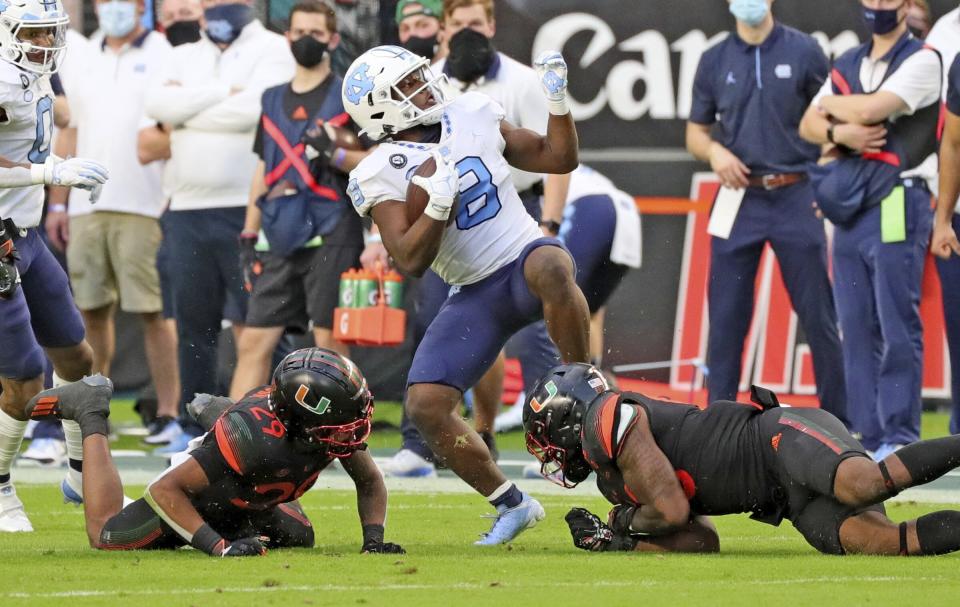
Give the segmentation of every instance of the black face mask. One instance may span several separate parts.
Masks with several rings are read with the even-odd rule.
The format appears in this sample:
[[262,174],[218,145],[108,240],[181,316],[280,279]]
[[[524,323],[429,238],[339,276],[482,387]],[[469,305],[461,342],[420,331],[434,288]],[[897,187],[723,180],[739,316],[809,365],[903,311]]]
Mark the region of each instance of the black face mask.
[[167,27],[165,33],[169,43],[173,46],[199,41],[201,37],[200,21],[177,21]]
[[425,38],[423,37],[410,37],[402,46],[415,54],[426,58],[432,60],[435,55],[437,44],[437,36],[435,33],[433,36]]
[[472,82],[485,74],[490,68],[496,56],[496,51],[491,40],[482,34],[468,28],[458,32],[450,39],[450,54],[447,60],[451,76],[462,82]]
[[311,35],[305,35],[292,43],[291,48],[292,54],[299,65],[305,68],[313,68],[321,62],[327,50],[327,45],[319,41]]

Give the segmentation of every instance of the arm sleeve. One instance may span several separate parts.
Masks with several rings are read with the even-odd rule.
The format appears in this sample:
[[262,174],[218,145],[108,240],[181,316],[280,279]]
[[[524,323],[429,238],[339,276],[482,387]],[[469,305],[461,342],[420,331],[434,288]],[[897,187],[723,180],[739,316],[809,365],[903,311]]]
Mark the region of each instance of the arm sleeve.
[[717,108],[712,85],[712,80],[714,75],[713,60],[713,54],[708,52],[702,55],[694,80],[689,120],[694,123],[704,125],[713,125],[716,121]]
[[254,128],[261,113],[261,98],[266,89],[290,80],[293,76],[294,68],[292,56],[283,38],[278,38],[263,50],[263,56],[256,64],[242,91],[232,95],[196,114],[185,122],[186,126],[199,130],[219,132],[247,132]]
[[956,115],[960,116],[960,53],[955,58],[950,68],[948,79],[946,101],[947,107],[950,112]]
[[804,85],[804,91],[808,104],[818,96],[824,85],[828,80],[830,67],[828,59],[819,45],[815,40],[811,40],[811,49],[808,54],[806,79]]
[[908,107],[907,115],[913,114],[917,109],[926,107],[940,100],[941,90],[942,67],[938,53],[931,49],[924,49],[912,55],[901,64],[900,68],[885,81],[879,89],[897,95]]

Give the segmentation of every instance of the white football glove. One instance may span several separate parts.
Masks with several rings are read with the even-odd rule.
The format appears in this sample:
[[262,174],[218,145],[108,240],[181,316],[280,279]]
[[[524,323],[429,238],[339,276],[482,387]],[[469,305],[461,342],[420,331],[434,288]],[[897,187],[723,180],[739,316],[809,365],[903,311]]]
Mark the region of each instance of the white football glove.
[[50,155],[43,164],[35,164],[30,168],[34,183],[40,183],[68,187],[78,187],[84,189],[92,190],[105,183],[109,177],[107,169],[97,161],[81,158],[60,159]]
[[444,157],[438,149],[431,154],[436,164],[436,169],[433,175],[429,177],[415,175],[411,181],[425,191],[429,197],[429,202],[424,210],[425,214],[438,221],[444,222],[448,219],[459,191],[459,175],[454,162]]
[[538,56],[533,66],[537,73],[546,95],[550,113],[556,115],[566,115],[569,111],[566,100],[568,82],[567,77],[567,65],[561,54],[556,51],[545,51]]

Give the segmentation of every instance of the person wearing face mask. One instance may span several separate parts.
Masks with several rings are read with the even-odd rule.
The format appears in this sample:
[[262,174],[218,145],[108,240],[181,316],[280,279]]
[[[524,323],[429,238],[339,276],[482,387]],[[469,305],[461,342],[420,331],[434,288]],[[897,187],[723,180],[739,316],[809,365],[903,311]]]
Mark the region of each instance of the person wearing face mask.
[[[164,203],[161,186],[162,167],[157,163],[142,165],[137,158],[136,143],[148,87],[160,74],[171,53],[171,47],[162,34],[144,29],[140,22],[145,7],[143,0],[100,0],[95,4],[101,37],[86,45],[83,61],[71,62],[68,79],[71,126],[58,135],[57,152],[65,157],[77,155],[94,158],[116,169],[115,179],[103,188],[95,206],[88,192],[51,192],[51,210],[67,212],[69,230],[63,231],[70,278],[77,306],[81,310],[94,355],[94,372],[109,373],[114,353],[114,318],[117,308],[140,317],[149,368],[157,391],[159,412],[163,415],[175,415],[180,397],[174,330],[164,319],[156,260],[160,239],[159,219]],[[56,216],[48,217],[48,233]]]
[[919,437],[920,426],[923,344],[919,306],[922,275],[932,224],[930,180],[937,178],[926,158],[936,152],[942,73],[940,54],[909,33],[906,18],[914,0],[861,0],[864,21],[872,38],[836,59],[831,76],[805,113],[799,133],[815,144],[832,144],[815,179],[818,206],[835,225],[833,252],[834,288],[843,340],[843,353],[851,425],[878,461]]
[[175,47],[184,44],[199,41],[201,36],[201,20],[203,13],[200,0],[164,0],[159,11],[159,22],[170,44]]
[[[238,263],[238,237],[243,228],[249,187],[258,160],[251,150],[261,110],[261,98],[265,89],[290,80],[296,65],[285,37],[268,31],[254,15],[253,0],[202,0],[204,30],[199,41],[176,46],[161,75],[147,93],[146,115],[170,133],[170,151],[166,179],[170,201],[162,220],[169,253],[168,267],[178,339],[178,353],[181,376],[181,404],[189,401],[195,393],[210,393],[218,391],[217,366],[218,339],[223,318],[230,321],[237,342],[246,318],[247,297]],[[191,437],[203,431],[181,406],[179,422],[184,431],[162,450],[164,454],[182,451]]]
[[[960,256],[950,254],[949,248],[943,249],[951,234],[960,233],[960,214],[955,213],[940,213],[935,219],[931,248],[938,256],[936,262],[941,284],[942,301],[951,366],[951,396],[953,404],[950,425],[950,433],[960,433]],[[956,8],[943,16],[935,23],[925,41],[941,53],[944,69],[944,82],[943,99],[948,100],[948,90],[951,84],[949,71],[960,51],[960,8]],[[943,208],[948,208],[949,201],[939,200],[938,204]],[[954,96],[960,95],[960,90],[954,88]],[[941,172],[945,168],[942,161],[940,166]],[[958,208],[954,200],[952,209]],[[943,178],[940,187],[943,192]]]
[[[708,302],[710,318],[707,351],[709,401],[735,400],[742,374],[742,352],[754,310],[754,281],[765,246],[769,243],[778,260],[791,301],[811,349],[820,406],[846,423],[846,400],[839,335],[827,267],[825,229],[812,207],[814,196],[807,172],[818,156],[818,149],[800,138],[796,130],[807,106],[828,76],[828,60],[813,37],[777,22],[772,13],[773,0],[726,0],[736,23],[733,33],[702,55],[694,82],[692,106],[686,129],[686,148],[698,159],[709,163],[722,185],[712,212]],[[726,229],[718,229],[713,221],[726,223]]]
[[397,4],[395,18],[398,30],[398,36],[401,46],[418,55],[428,58],[433,62],[440,59],[441,41],[440,37],[442,33],[441,21],[443,10],[443,4],[441,0],[400,0]]
[[339,148],[324,126],[353,127],[339,95],[343,80],[331,71],[331,53],[339,43],[336,15],[329,5],[320,0],[302,0],[291,8],[286,36],[297,65],[292,81],[266,90],[262,100],[262,113],[253,148],[259,158],[251,187],[244,226],[240,236],[240,261],[250,298],[244,331],[238,342],[238,360],[230,392],[239,398],[268,379],[271,357],[286,328],[295,327],[304,332],[311,323],[316,346],[346,352],[346,347],[332,338],[332,323],[341,273],[358,266],[364,244],[362,223],[346,197],[347,174],[368,152]]

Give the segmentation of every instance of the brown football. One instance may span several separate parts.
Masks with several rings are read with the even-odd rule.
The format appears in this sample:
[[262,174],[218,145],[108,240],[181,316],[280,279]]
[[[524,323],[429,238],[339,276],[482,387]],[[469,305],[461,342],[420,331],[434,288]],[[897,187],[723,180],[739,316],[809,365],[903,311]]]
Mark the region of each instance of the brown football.
[[359,138],[351,128],[347,127],[336,126],[332,124],[328,123],[324,126],[329,127],[327,132],[336,147],[348,150],[362,150],[363,146]]
[[[412,225],[423,213],[429,201],[429,197],[427,193],[424,189],[413,183],[411,178],[406,193],[406,213],[409,224]],[[423,163],[416,168],[414,175],[429,177],[433,175],[436,170],[436,162],[432,156],[426,159]],[[454,205],[446,225],[448,225],[454,221],[457,207],[458,200]]]

